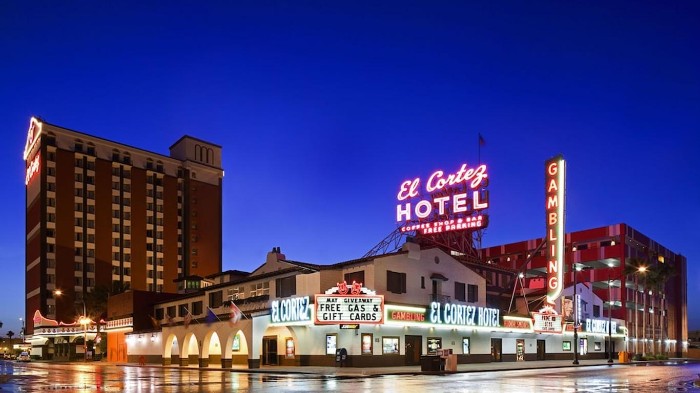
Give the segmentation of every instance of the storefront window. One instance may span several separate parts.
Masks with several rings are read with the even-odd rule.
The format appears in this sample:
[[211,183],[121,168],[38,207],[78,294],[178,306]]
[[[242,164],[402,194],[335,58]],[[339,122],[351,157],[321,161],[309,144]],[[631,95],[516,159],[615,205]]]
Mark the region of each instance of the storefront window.
[[563,341],[562,346],[563,351],[571,351],[571,341]]
[[464,337],[462,340],[463,355],[464,354],[470,354],[470,338],[468,337]]
[[361,351],[362,355],[372,355],[373,353],[373,335],[371,334],[363,333],[361,337]]
[[234,337],[232,347],[232,351],[240,351],[240,335],[236,334]]
[[601,349],[601,342],[594,342],[594,350],[596,351],[600,351]]
[[398,354],[400,353],[399,348],[399,338],[397,337],[383,337],[382,340],[382,344],[383,354]]
[[429,355],[433,355],[437,354],[437,351],[442,348],[442,339],[438,337],[428,337],[427,340],[428,353]]
[[293,359],[295,356],[295,347],[293,338],[287,336],[286,341],[285,348],[286,350],[285,355],[287,359]]
[[334,355],[335,357],[337,346],[337,335],[333,334],[329,335],[326,335],[326,354],[329,355]]

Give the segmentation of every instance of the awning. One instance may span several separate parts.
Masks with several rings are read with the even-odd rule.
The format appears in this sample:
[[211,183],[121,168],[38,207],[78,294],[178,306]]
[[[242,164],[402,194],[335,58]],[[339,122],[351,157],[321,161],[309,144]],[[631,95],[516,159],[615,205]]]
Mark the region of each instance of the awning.
[[439,273],[432,273],[430,277],[433,280],[439,280],[446,281],[449,279],[443,275]]

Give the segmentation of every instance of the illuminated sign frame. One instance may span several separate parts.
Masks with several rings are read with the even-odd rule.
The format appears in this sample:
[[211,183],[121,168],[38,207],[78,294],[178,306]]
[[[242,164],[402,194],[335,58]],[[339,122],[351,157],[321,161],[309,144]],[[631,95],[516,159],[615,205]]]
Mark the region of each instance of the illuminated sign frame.
[[315,324],[382,324],[384,321],[384,297],[381,295],[314,295]]
[[[459,170],[454,173],[446,174],[441,170],[436,170],[427,179],[424,189],[429,198],[420,199],[419,194],[422,179],[418,178],[402,182],[397,193],[396,221],[401,224],[401,232],[416,231],[422,234],[436,234],[445,232],[485,228],[489,224],[487,215],[477,213],[489,207],[488,191],[480,190],[488,185],[488,175],[486,165],[480,165],[475,168],[468,168],[466,164],[462,164]],[[413,205],[414,199],[418,201]]]
[[537,333],[552,333],[561,334],[563,331],[562,316],[557,313],[552,306],[545,306],[538,312],[532,312],[533,320],[533,331]]
[[564,264],[565,222],[564,210],[565,204],[565,163],[563,156],[559,155],[545,162],[545,205],[546,209],[547,249],[546,253],[547,259],[547,295],[546,302],[553,306],[563,290],[563,268]]
[[496,327],[501,327],[500,320],[500,309],[457,304],[432,302],[428,310],[428,319],[431,323],[439,325],[461,326]]
[[42,124],[36,117],[32,117],[30,121],[30,127],[27,134],[27,138],[25,143],[25,147],[23,153],[23,159],[26,161],[34,147],[40,136],[42,131]]
[[311,322],[311,309],[309,296],[305,296],[303,297],[297,297],[273,300],[270,306],[270,311],[271,323],[276,324],[287,324],[297,322]]

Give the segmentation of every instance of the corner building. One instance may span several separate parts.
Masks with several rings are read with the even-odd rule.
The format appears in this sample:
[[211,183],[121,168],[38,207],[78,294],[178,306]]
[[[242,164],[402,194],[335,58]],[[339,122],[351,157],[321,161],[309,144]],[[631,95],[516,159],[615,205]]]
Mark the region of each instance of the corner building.
[[[170,155],[166,156],[47,123],[32,117],[24,152],[26,167],[26,295],[25,312],[27,321],[31,321],[37,311],[58,323],[74,323],[83,312],[84,300],[89,292],[101,287],[114,294],[131,289],[154,292],[177,292],[176,279],[192,275],[205,276],[222,271],[222,189],[221,146],[184,135],[170,147]],[[27,323],[27,335],[33,334],[33,324]]]
[[[664,353],[679,357],[686,355],[688,348],[687,291],[687,260],[682,254],[675,253],[627,224],[621,223],[602,227],[567,233],[565,239],[564,288],[570,287],[576,282],[590,286],[597,297],[604,300],[602,308],[584,304],[578,306],[583,314],[589,313],[594,317],[608,318],[608,314],[621,321],[626,328],[627,339],[623,348],[614,348],[614,352],[622,350],[635,354],[653,354]],[[544,239],[540,238],[482,249],[482,257],[487,266],[524,272],[525,291],[540,291],[545,289],[546,267],[546,254],[540,247]],[[659,281],[652,272],[665,271],[665,278]],[[574,266],[579,270],[574,278]]]

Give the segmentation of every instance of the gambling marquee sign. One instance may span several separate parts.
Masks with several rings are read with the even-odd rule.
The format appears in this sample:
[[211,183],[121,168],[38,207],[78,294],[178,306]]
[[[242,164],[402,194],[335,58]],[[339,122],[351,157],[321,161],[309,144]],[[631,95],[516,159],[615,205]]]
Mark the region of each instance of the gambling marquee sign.
[[565,160],[559,155],[545,162],[545,195],[547,242],[546,252],[547,260],[547,303],[553,306],[563,290],[564,248],[565,238],[565,219],[564,215],[565,199]]

